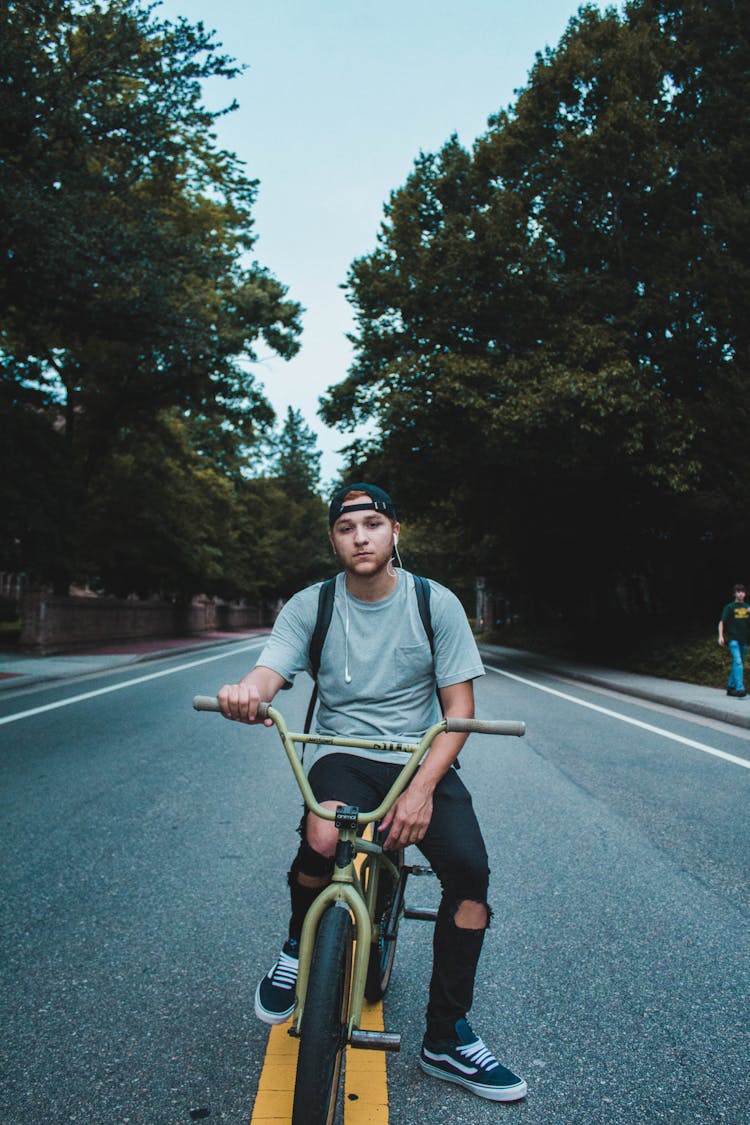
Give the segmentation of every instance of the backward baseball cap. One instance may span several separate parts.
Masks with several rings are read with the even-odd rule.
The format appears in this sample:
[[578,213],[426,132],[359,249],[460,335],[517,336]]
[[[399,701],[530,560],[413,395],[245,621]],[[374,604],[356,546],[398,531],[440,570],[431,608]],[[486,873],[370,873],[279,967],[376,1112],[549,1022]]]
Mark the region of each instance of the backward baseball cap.
[[364,492],[370,501],[365,503],[365,497],[361,498],[362,502],[347,504],[346,511],[374,510],[383,514],[393,520],[397,519],[395,505],[387,492],[375,485],[361,482],[344,485],[335,491],[331,499],[329,507],[329,527],[333,527],[336,521],[344,513],[344,501],[347,495],[352,492]]

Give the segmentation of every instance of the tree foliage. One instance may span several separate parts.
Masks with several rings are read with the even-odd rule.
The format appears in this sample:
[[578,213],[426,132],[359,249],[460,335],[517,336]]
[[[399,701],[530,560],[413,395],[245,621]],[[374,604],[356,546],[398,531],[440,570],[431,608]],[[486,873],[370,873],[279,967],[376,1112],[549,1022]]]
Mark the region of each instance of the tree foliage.
[[496,115],[469,153],[452,137],[437,154],[420,154],[405,185],[391,195],[375,251],[353,262],[347,284],[356,315],[355,360],[347,378],[328,392],[322,415],[342,429],[375,420],[377,437],[351,446],[352,465],[397,485],[407,510],[464,542],[464,567],[515,593],[547,602],[552,581],[557,605],[593,615],[614,602],[641,610],[676,601],[727,566],[726,552],[750,548],[744,520],[738,529],[737,511],[750,483],[741,440],[747,418],[744,389],[748,366],[748,328],[742,302],[748,279],[750,46],[749,7],[726,0],[633,0],[623,13],[582,7],[557,47],[539,56],[514,106]]
[[[55,485],[59,495],[60,526],[48,538],[46,567],[31,543],[46,532],[46,517],[40,512],[39,526],[20,536],[23,565],[45,578],[56,572],[62,584],[92,558],[78,517],[94,478],[126,479],[139,449],[146,456],[146,476],[158,461],[151,430],[165,435],[163,419],[179,411],[190,421],[186,431],[195,451],[230,476],[237,474],[274,415],[249,370],[260,343],[289,358],[298,349],[300,306],[287,299],[283,285],[250,257],[254,241],[251,213],[257,187],[234,155],[217,147],[213,126],[218,115],[201,104],[201,80],[216,76],[231,78],[238,70],[200,24],[160,22],[141,0],[9,0],[0,11],[0,364],[8,401],[19,428],[10,456],[16,455],[24,429],[47,427],[50,457],[59,457],[57,434],[63,437],[65,459]],[[154,509],[143,515],[166,535],[167,525]],[[196,558],[185,558],[185,578],[195,575]],[[147,541],[131,541],[131,550],[147,550]],[[113,452],[126,458],[114,471]]]
[[[315,435],[305,422],[299,410],[288,407],[284,422],[274,440],[271,461],[273,476],[265,484],[265,488],[275,490],[269,522],[269,531],[275,562],[274,582],[277,594],[286,599],[300,587],[327,577],[333,570],[327,535],[326,507],[320,496],[320,453]],[[256,490],[262,482],[256,482]]]
[[49,573],[61,551],[64,531],[61,482],[65,477],[66,459],[63,434],[53,427],[39,392],[6,378],[0,372],[0,569],[11,572]]
[[300,410],[288,406],[283,426],[276,442],[274,459],[276,472],[284,481],[286,488],[301,494],[312,494],[318,492],[320,487],[320,466],[321,454],[317,447],[317,441],[313,432],[305,422]]
[[[148,428],[126,431],[99,461],[83,507],[82,573],[93,588],[121,596],[157,594],[186,601],[197,592],[255,603],[290,596],[297,588],[326,576],[330,568],[326,549],[325,508],[312,482],[305,484],[296,472],[289,475],[283,470],[262,475],[229,474],[196,448],[191,422],[179,410],[163,411]],[[283,430],[268,437],[272,462],[285,464],[288,447]],[[308,455],[314,465],[318,456],[308,444]],[[300,419],[294,421],[313,440]]]

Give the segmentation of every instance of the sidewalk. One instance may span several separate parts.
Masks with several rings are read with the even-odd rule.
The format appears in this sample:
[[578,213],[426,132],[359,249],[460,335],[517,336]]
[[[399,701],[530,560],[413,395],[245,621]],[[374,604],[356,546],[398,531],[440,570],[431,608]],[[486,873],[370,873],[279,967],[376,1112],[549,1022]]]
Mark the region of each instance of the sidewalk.
[[37,656],[10,650],[0,650],[0,693],[12,689],[80,677],[121,666],[227,645],[266,635],[270,629],[255,629],[239,632],[209,632],[194,636],[178,637],[143,638],[88,645],[74,651],[47,656]]
[[[726,696],[722,685],[715,688],[647,676],[570,661],[563,661],[526,651],[491,645],[480,645],[480,651],[488,660],[521,676],[526,672],[546,672],[582,683],[611,690],[741,727],[750,729],[750,697],[739,699]],[[8,690],[84,676],[116,667],[232,644],[268,634],[268,628],[233,633],[213,632],[190,637],[137,639],[89,646],[71,653],[42,657],[0,650],[0,693]]]
[[516,674],[523,675],[524,671],[547,672],[590,685],[616,691],[648,701],[672,707],[737,726],[750,728],[750,694],[745,700],[726,696],[724,686],[710,687],[648,676],[571,661],[563,661],[526,651],[491,645],[479,645],[481,654],[500,667],[505,665]]

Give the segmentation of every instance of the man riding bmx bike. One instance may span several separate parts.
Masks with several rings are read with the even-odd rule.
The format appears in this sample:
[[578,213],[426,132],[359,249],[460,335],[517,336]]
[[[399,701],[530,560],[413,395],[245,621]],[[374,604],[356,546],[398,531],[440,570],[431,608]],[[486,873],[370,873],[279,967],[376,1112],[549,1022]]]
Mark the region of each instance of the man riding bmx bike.
[[[429,616],[433,637],[429,638],[417,598],[414,576],[391,565],[400,530],[392,498],[376,485],[358,482],[336,490],[329,507],[329,540],[342,568],[335,581],[333,612],[320,656],[317,728],[322,734],[416,742],[440,717],[474,717],[473,680],[484,672],[466,616],[456,596],[430,580]],[[469,794],[454,767],[467,735],[447,732],[438,736],[403,795],[398,798],[379,829],[388,851],[417,844],[441,882],[442,896],[435,927],[432,971],[420,1065],[427,1074],[463,1086],[482,1098],[508,1102],[526,1097],[526,1082],[499,1062],[467,1023],[479,956],[489,921],[487,853]],[[284,1022],[294,1011],[300,933],[307,909],[331,876],[337,833],[333,824],[307,813],[300,824],[301,845],[289,871],[291,914],[287,939],[275,964],[256,988],[255,1013],[268,1024]],[[223,686],[217,696],[226,719],[254,723],[259,701],[270,701],[302,671],[311,671],[310,648],[318,613],[320,584],[299,592],[285,604],[254,669],[237,684]],[[374,752],[310,746],[305,764],[315,796],[327,809],[346,804],[374,809],[386,794],[405,759],[399,751]]]

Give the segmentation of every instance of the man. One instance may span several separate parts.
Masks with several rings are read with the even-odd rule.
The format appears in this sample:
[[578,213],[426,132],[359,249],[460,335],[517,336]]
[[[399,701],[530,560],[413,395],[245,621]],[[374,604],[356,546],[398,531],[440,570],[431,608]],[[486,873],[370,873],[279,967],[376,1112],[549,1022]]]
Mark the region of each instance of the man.
[[746,596],[745,586],[738,583],[733,588],[734,599],[724,607],[718,626],[718,643],[722,646],[727,643],[732,660],[728,681],[726,694],[733,697],[744,698],[748,695],[744,687],[744,657],[749,638],[750,608],[745,602]]
[[[400,529],[391,497],[373,484],[356,483],[337,490],[329,507],[329,539],[343,570],[336,578],[333,616],[321,654],[317,727],[320,733],[415,742],[440,717],[435,687],[445,716],[474,717],[473,680],[484,672],[464,611],[452,592],[431,581],[430,616],[435,639],[433,655],[417,603],[413,576],[391,565]],[[472,1002],[476,968],[490,914],[487,898],[489,874],[486,851],[470,797],[453,766],[467,736],[444,733],[434,743],[411,782],[383,821],[380,838],[390,851],[416,843],[440,879],[443,892],[435,928],[433,967],[420,1065],[430,1075],[463,1085],[477,1095],[496,1101],[514,1101],[526,1096],[526,1083],[494,1058],[465,1019]],[[289,873],[291,912],[288,937],[280,955],[256,991],[256,1014],[267,1023],[280,1023],[293,1014],[301,927],[308,907],[330,878],[337,835],[334,825],[306,813],[300,827],[301,845]],[[270,700],[301,671],[310,669],[309,650],[317,615],[319,585],[297,593],[284,607],[255,668],[236,685],[226,685],[217,693],[223,714],[230,719],[253,723],[260,700]],[[377,807],[406,759],[401,752],[367,752],[315,746],[308,777],[317,799],[328,809],[345,803],[364,808]]]

